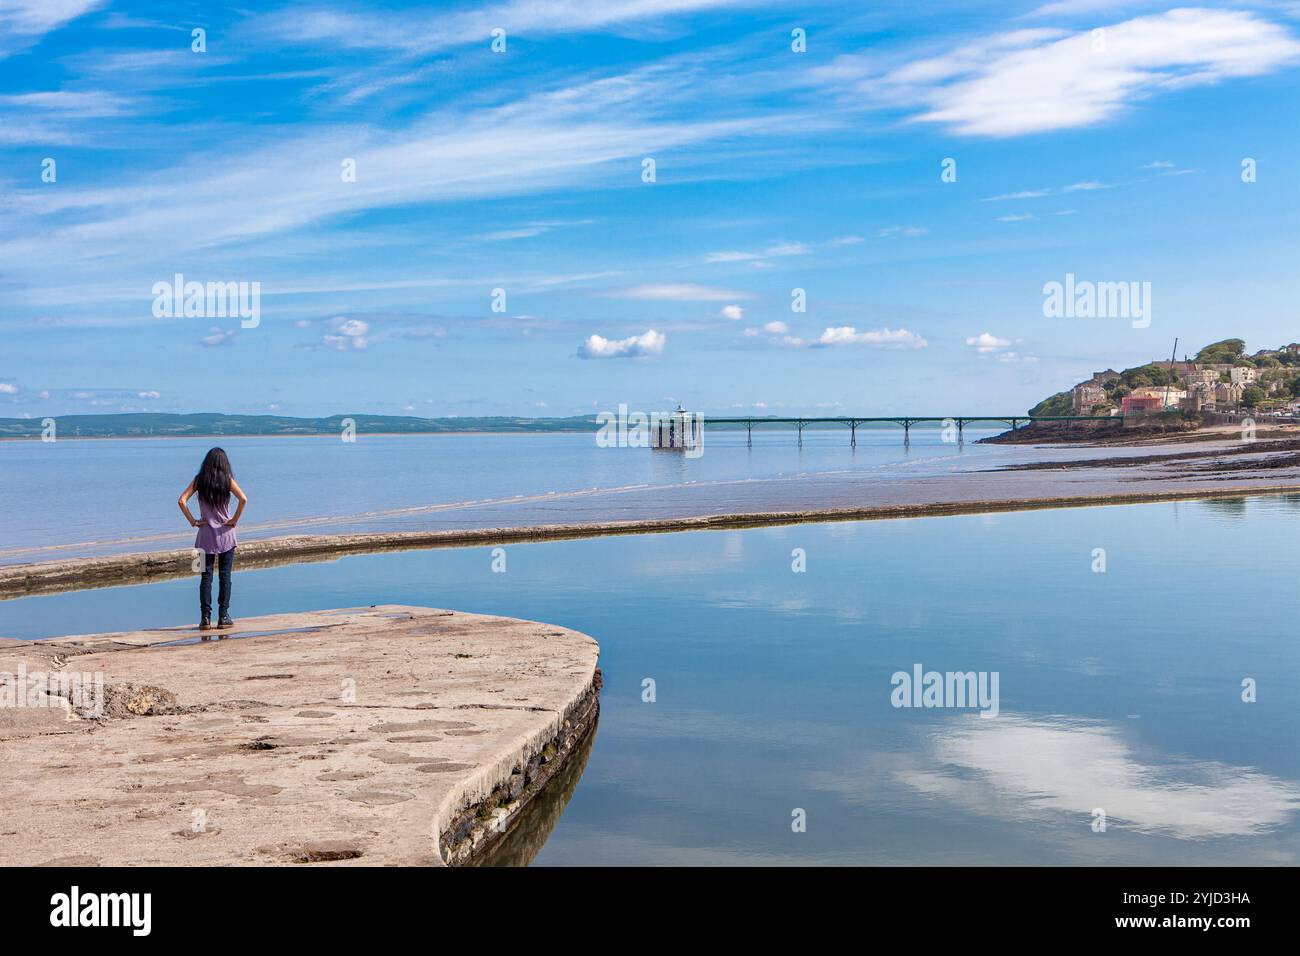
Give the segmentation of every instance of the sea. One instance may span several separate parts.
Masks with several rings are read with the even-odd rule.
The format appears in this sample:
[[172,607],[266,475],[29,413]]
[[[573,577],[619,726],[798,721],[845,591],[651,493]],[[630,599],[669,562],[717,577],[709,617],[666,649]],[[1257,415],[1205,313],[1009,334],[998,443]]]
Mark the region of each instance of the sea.
[[[580,630],[599,641],[604,684],[598,726],[566,783],[533,806],[491,862],[507,865],[1011,865],[1294,865],[1300,861],[1300,652],[1292,550],[1300,532],[1300,497],[1267,495],[1215,500],[618,536],[508,546],[504,567],[483,547],[363,555],[235,573],[235,617],[392,602],[540,620]],[[248,535],[374,527],[459,527],[502,518],[548,522],[612,507],[622,488],[672,489],[713,506],[751,493],[779,508],[783,489],[816,479],[836,488],[997,468],[1034,450],[942,442],[938,433],[867,432],[851,450],[844,432],[806,432],[802,450],[792,432],[714,437],[702,458],[595,446],[589,435],[360,437],[353,447],[332,439],[223,439],[250,499]],[[0,444],[1,548],[8,562],[188,544],[175,501],[211,441],[134,439]],[[0,636],[20,639],[188,624],[197,616],[196,582],[185,579],[0,601]]]

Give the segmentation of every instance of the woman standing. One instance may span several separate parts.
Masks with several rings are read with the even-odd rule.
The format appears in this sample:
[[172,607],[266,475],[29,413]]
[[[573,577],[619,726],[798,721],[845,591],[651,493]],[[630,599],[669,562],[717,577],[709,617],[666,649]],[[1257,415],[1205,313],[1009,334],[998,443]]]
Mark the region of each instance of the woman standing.
[[[225,628],[234,625],[229,613],[231,593],[231,575],[236,544],[236,527],[248,499],[234,478],[228,457],[222,448],[216,447],[207,453],[196,476],[184,490],[178,501],[180,508],[192,526],[198,528],[194,548],[203,550],[205,562],[200,584],[201,630],[211,629],[211,597],[214,562],[219,570],[218,627]],[[188,507],[188,500],[196,493],[199,499],[200,519],[195,519]],[[232,495],[238,499],[239,504],[233,518],[229,514],[229,502]]]

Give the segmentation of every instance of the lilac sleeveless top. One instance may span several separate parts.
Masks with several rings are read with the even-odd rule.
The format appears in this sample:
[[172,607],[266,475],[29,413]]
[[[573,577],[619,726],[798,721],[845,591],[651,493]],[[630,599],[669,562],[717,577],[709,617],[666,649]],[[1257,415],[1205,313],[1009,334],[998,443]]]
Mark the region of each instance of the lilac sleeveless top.
[[200,519],[194,547],[208,554],[219,554],[236,547],[236,529],[224,526],[229,520],[229,499],[224,507],[213,508],[200,498]]

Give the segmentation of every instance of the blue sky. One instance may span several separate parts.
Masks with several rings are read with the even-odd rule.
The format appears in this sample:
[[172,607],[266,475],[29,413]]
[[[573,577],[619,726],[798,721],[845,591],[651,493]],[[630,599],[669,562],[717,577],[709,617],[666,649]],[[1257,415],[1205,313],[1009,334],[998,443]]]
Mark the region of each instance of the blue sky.
[[[1123,367],[1235,335],[1253,349],[1300,340],[1296,292],[1300,229],[1300,2],[1241,2],[1208,7],[1087,0],[1048,3],[777,3],[710,0],[505,0],[491,5],[295,4],[213,12],[208,4],[138,4],[99,0],[0,0],[0,417],[138,410],[289,414],[566,415],[616,408],[656,410],[678,402],[710,414],[963,414],[1015,412],[1105,366]],[[1045,318],[1043,285],[1071,274],[1088,281],[1152,283],[1150,327],[1119,318]],[[188,280],[261,283],[260,324],[244,329],[237,317],[155,317],[153,286],[179,272]],[[792,311],[792,289],[804,289],[807,311]],[[943,160],[956,160],[956,181],[943,181]],[[1244,159],[1254,160],[1255,182],[1242,182]],[[505,52],[491,49],[495,29],[505,30]],[[493,311],[493,289],[505,290],[504,311]]]

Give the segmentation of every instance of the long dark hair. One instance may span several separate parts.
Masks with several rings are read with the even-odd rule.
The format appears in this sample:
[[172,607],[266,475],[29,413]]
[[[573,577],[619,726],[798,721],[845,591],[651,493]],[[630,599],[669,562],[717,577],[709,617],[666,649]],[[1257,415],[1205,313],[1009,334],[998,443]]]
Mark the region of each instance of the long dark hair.
[[214,508],[221,508],[228,504],[231,493],[232,470],[228,457],[222,448],[214,447],[208,451],[194,480],[196,491],[201,501]]

